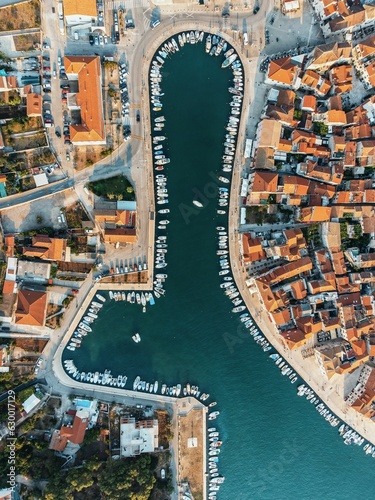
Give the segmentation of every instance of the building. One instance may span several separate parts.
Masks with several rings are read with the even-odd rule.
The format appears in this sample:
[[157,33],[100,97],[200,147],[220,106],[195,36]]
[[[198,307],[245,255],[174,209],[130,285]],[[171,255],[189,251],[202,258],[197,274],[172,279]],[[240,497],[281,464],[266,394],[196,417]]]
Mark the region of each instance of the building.
[[15,313],[15,323],[18,324],[36,326],[44,326],[46,312],[47,298],[47,294],[44,292],[40,292],[24,289],[19,291],[18,296],[17,307]]
[[136,233],[136,229],[129,229],[120,227],[113,229],[105,228],[104,233],[104,241],[108,243],[114,243],[112,244],[121,243],[135,243],[137,240]]
[[30,397],[25,400],[22,406],[23,406],[24,411],[28,414],[39,404],[41,400],[33,394]]
[[70,125],[70,132],[71,142],[75,145],[102,145],[106,144],[105,132],[103,116],[102,86],[100,56],[66,56],[64,59],[65,70],[69,80],[78,80],[78,91],[75,95],[70,94],[68,106],[70,110],[79,110],[81,117],[81,124],[74,125]]
[[298,88],[297,79],[298,79],[299,67],[292,61],[291,57],[283,57],[285,58],[276,59],[272,60],[269,65],[268,72],[265,83],[269,84],[273,84],[284,87],[289,88]]
[[69,261],[66,256],[70,256],[70,250],[67,246],[67,240],[58,238],[51,238],[45,235],[37,235],[32,238],[32,247],[23,247],[23,255],[27,257],[32,257],[41,259],[45,260],[60,261]]
[[26,95],[26,113],[28,117],[42,116],[42,96],[39,94],[34,93],[30,93]]
[[9,353],[8,355],[8,350],[7,346],[3,345],[0,345],[0,373],[9,372],[9,366],[6,366],[9,364],[10,358]]
[[283,0],[282,5],[282,12],[287,14],[288,13],[297,11],[300,7],[299,2],[299,0]]
[[121,418],[120,423],[120,449],[121,457],[127,457],[140,455],[142,453],[152,453],[158,449],[158,420],[144,420],[138,421],[133,417],[127,417],[125,418]]
[[69,411],[70,416],[74,416],[73,422],[62,426],[60,430],[55,430],[52,436],[49,448],[59,452],[63,452],[69,443],[76,445],[82,444],[89,421],[89,412],[83,408],[76,411]]
[[93,25],[97,23],[97,7],[96,0],[63,0],[64,10],[64,15],[66,24],[68,27],[72,27],[76,26],[81,29],[85,28],[89,28]]

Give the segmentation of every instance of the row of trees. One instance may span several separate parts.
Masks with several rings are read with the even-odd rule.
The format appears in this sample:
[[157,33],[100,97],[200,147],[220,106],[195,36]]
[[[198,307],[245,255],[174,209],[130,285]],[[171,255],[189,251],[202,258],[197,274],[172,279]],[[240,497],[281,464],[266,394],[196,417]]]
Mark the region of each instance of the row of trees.
[[68,473],[60,472],[54,476],[48,485],[45,491],[45,500],[73,500],[75,497],[75,493],[83,492],[87,498],[100,498],[114,500],[148,500],[156,480],[152,471],[151,457],[146,455],[135,458],[116,460],[109,459],[107,463],[103,464],[94,460],[88,461],[82,468],[72,469]]

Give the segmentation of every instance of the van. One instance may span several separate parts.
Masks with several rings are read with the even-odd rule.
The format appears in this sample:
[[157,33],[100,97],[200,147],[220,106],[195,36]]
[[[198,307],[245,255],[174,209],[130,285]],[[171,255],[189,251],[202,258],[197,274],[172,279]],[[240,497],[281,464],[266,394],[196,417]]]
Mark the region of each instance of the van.
[[74,34],[74,40],[78,40],[79,38],[78,31],[75,31]]
[[244,45],[248,45],[248,37],[247,33],[244,33],[243,38],[243,43]]
[[160,20],[158,20],[154,21],[151,25],[151,29],[153,29],[157,27],[160,23]]

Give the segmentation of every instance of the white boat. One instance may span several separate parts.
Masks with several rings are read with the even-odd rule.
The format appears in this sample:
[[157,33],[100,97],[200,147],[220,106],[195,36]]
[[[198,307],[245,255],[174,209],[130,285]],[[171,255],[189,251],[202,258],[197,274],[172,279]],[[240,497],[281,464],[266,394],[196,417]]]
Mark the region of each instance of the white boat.
[[154,383],[154,387],[153,389],[154,393],[157,393],[158,389],[158,383],[157,379]]
[[164,395],[166,391],[167,386],[165,385],[167,384],[163,384],[161,390],[161,394]]
[[113,292],[111,291],[109,291],[109,297],[112,301],[113,297]]
[[102,302],[104,303],[106,300],[106,298],[99,294],[96,294],[96,298]]
[[181,385],[179,384],[177,384],[176,389],[176,396],[178,397],[180,395],[181,391]]
[[197,200],[193,200],[193,204],[198,207],[201,208],[203,208],[203,204]]
[[136,390],[140,382],[140,378],[138,375],[134,381],[133,386],[133,390]]

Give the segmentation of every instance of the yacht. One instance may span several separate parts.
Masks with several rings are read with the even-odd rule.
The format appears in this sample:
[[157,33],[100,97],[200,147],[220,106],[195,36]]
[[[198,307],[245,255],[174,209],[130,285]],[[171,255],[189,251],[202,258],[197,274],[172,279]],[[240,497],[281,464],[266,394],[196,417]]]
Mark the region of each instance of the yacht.
[[203,208],[203,204],[197,200],[193,200],[193,204],[198,207],[201,208]]
[[211,49],[212,45],[211,37],[210,33],[207,37],[206,41],[206,45],[205,49],[206,53],[209,53]]

